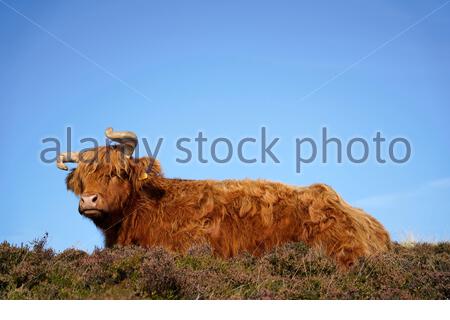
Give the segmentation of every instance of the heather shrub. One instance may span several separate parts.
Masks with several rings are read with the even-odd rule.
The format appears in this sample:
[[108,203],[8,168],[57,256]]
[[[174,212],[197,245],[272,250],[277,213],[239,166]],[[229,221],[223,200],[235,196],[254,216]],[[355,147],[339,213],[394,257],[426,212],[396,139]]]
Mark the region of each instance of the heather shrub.
[[0,299],[7,299],[450,299],[450,243],[427,244],[421,243],[409,246],[394,244],[391,251],[377,256],[362,259],[351,269],[345,272],[336,268],[335,264],[325,256],[301,243],[286,244],[260,257],[245,254],[226,260],[216,257],[208,246],[193,247],[186,255],[173,254],[161,248],[144,249],[136,246],[94,250],[91,254],[73,248],[57,253],[46,246],[46,236],[25,245],[17,246],[4,242],[0,244]]

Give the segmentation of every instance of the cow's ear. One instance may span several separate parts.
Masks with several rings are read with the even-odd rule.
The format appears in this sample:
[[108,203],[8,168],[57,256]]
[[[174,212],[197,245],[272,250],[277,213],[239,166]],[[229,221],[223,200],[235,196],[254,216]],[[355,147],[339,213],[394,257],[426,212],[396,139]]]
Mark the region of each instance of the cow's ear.
[[162,175],[162,171],[161,166],[159,161],[154,158],[147,157],[147,160],[149,161],[145,161],[144,165],[145,167],[145,171],[149,177],[161,177]]
[[137,159],[133,159],[131,179],[132,179],[134,184],[135,184],[135,188],[140,189],[145,184],[149,184],[158,185],[158,181],[162,178],[162,172],[161,167],[159,161],[153,158],[147,157]]
[[138,179],[143,180],[150,178],[163,176],[162,175],[162,173],[161,166],[158,160],[155,159],[150,157],[145,157],[135,160],[136,162],[135,169]]
[[77,174],[76,173],[76,169],[74,169],[67,175],[66,179],[66,183],[67,189],[73,192],[77,195],[80,195],[82,192],[82,184]]

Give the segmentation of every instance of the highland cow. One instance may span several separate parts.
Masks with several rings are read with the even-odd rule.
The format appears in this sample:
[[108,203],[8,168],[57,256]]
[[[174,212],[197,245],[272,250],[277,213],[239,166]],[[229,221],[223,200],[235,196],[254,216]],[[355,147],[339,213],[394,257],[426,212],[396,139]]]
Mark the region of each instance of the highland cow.
[[374,218],[363,211],[349,205],[330,187],[324,184],[316,184],[306,187],[299,187],[262,180],[188,180],[167,178],[163,176],[159,162],[151,157],[133,158],[132,154],[137,144],[137,136],[131,132],[115,132],[110,128],[106,130],[106,137],[119,144],[87,150],[81,153],[61,153],[57,160],[58,169],[69,170],[64,162],[77,162],[78,166],[69,173],[66,179],[67,188],[80,197],[79,213],[92,220],[104,234],[106,246],[123,245],[138,245],[146,247],[161,246],[171,251],[182,253],[194,245],[209,244],[216,255],[230,257],[242,252],[259,255],[283,243],[302,241],[315,248],[319,248],[344,268],[352,266],[360,257],[372,255],[387,250],[390,245],[390,238],[383,226]]

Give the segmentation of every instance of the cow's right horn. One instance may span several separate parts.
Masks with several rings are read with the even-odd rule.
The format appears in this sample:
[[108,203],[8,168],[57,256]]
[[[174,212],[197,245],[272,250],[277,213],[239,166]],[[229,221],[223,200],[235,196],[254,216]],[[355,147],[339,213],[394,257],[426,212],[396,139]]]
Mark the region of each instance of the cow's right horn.
[[106,137],[124,146],[124,152],[126,156],[130,157],[133,153],[138,141],[136,134],[132,132],[128,131],[118,131],[114,132],[112,128],[107,128],[105,132]]
[[68,168],[64,163],[70,162],[75,163],[79,161],[79,153],[77,152],[73,152],[67,153],[69,152],[65,152],[58,155],[56,162],[57,167],[62,170],[68,170]]

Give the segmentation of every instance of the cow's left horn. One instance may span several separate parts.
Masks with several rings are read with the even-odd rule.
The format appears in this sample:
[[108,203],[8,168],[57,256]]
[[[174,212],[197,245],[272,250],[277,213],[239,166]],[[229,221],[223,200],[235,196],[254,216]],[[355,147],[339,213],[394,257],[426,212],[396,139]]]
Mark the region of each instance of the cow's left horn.
[[65,152],[58,155],[56,162],[57,167],[62,170],[68,170],[68,167],[63,163],[71,162],[73,163],[78,162],[79,158],[79,153],[77,152],[73,152],[67,153],[69,152]]
[[106,137],[112,140],[113,141],[117,142],[124,146],[124,152],[129,158],[133,153],[135,148],[138,142],[138,140],[136,134],[132,132],[128,131],[118,131],[114,132],[112,128],[107,128],[105,132]]

